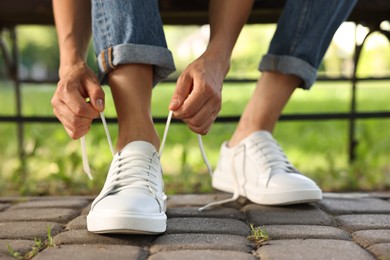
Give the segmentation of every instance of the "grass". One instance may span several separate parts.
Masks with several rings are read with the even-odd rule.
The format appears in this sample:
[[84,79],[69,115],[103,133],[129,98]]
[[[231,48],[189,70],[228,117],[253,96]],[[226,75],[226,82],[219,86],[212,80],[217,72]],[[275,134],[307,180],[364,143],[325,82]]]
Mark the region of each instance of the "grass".
[[[294,165],[308,176],[312,178],[326,191],[386,190],[390,189],[389,135],[390,119],[370,119],[358,120],[356,132],[359,143],[357,147],[357,161],[349,165],[347,156],[348,146],[348,123],[344,120],[307,121],[281,121],[273,133]],[[22,194],[43,195],[97,194],[102,186],[112,157],[101,124],[95,124],[87,136],[88,153],[94,179],[90,182],[82,170],[80,147],[79,142],[70,140],[60,124],[29,123],[25,125],[25,145],[26,157],[25,164],[20,163],[17,155],[16,126],[12,123],[0,123],[0,195]],[[212,191],[209,176],[198,149],[196,135],[190,132],[184,124],[173,124],[170,129],[165,149],[161,158],[164,172],[165,186],[168,194],[179,193],[199,193]],[[311,91],[298,90],[285,108],[284,113],[345,112],[349,109],[350,88],[348,82],[322,82],[316,84]],[[389,81],[359,83],[358,100],[358,111],[390,110],[388,99],[390,95]],[[23,87],[23,114],[52,116],[50,101],[55,87],[49,85]],[[223,107],[220,115],[238,115],[242,112],[255,84],[226,84],[223,93]],[[236,123],[217,123],[203,139],[207,155],[213,167],[217,164],[219,149],[223,141],[228,140],[234,130]],[[165,83],[156,88],[154,92],[152,112],[154,116],[166,116],[168,112],[168,104],[175,85]],[[5,82],[0,82],[0,115],[13,115],[15,106],[12,86]],[[106,117],[115,117],[115,111],[109,89],[105,87],[106,97]],[[108,129],[115,140],[117,128],[115,124],[110,124]],[[157,130],[162,137],[164,124],[157,124]]]
[[248,240],[254,242],[256,246],[256,248],[258,248],[266,244],[270,239],[269,235],[264,226],[263,228],[258,227],[254,227],[254,225],[252,224],[250,224],[250,230],[251,234],[247,237]]
[[40,240],[42,239],[35,238],[31,250],[24,254],[20,252],[14,250],[11,245],[8,244],[7,247],[9,254],[16,259],[27,260],[31,259],[36,256],[39,252],[49,247],[53,247],[55,246],[51,232],[51,226],[48,226],[47,233],[47,239],[44,241]]

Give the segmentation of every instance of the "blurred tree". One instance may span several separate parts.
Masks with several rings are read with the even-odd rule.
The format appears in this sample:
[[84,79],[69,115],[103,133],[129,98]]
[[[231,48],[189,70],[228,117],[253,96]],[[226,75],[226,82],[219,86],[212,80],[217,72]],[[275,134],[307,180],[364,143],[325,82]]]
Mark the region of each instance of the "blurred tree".
[[[56,32],[55,28],[52,26],[20,26],[17,28],[18,38],[18,46],[20,53],[21,76],[23,77],[39,79],[47,79],[45,78],[53,79],[57,78],[59,62],[59,51]],[[87,56],[87,61],[92,68],[97,72],[97,68],[92,43]]]
[[20,62],[21,68],[20,72],[22,77],[42,79],[45,78],[55,78],[58,72],[59,57],[58,52],[58,46],[54,27],[50,26],[17,26],[18,46],[20,53]]

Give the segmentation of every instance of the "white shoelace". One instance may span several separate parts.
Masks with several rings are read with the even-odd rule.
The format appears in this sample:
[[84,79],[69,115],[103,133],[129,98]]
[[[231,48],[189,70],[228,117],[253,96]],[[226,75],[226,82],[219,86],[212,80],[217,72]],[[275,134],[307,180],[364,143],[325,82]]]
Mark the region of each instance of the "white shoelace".
[[158,194],[158,186],[157,182],[153,180],[158,178],[155,173],[159,171],[158,166],[150,157],[135,152],[135,153],[118,154],[116,161],[114,161],[113,166],[113,170],[111,176],[111,180],[107,181],[110,183],[110,187],[115,187],[115,193],[126,189],[130,186],[135,187],[149,191],[154,194]]
[[[232,198],[214,202],[209,203],[206,205],[197,210],[202,211],[212,207],[220,205],[231,202],[236,201],[239,197],[238,183],[236,179],[236,176],[234,176],[235,180],[234,191]],[[205,152],[202,140],[202,136],[199,134],[197,135],[199,148],[204,162],[208,170],[210,176],[212,179],[212,168],[209,162]],[[168,116],[164,133],[159,153],[160,155],[161,156],[165,143],[172,116],[173,112],[174,111],[170,111]]]
[[239,191],[239,183],[237,179],[237,175],[235,169],[233,165],[233,161],[231,161],[232,166],[233,170],[233,194],[231,198],[226,199],[209,203],[204,206],[199,208],[198,210],[201,211],[217,206],[220,206],[224,204],[236,201],[239,197],[240,196]]
[[[254,157],[256,161],[264,161],[264,158],[266,158],[266,164],[264,164],[265,169],[264,167],[263,171],[267,171],[268,168],[271,175],[279,170],[280,171],[288,173],[300,173],[289,161],[285,154],[284,154],[283,150],[277,142],[267,139],[262,140],[258,140],[252,145],[248,148]],[[270,178],[271,176],[267,177]]]
[[[197,135],[199,148],[202,156],[202,158],[207,168],[210,175],[211,177],[212,175],[212,168],[209,162],[205,152],[203,144],[201,135],[199,134]],[[163,136],[162,141],[160,147],[159,154],[161,158],[161,156],[165,145],[166,139],[170,125],[173,113],[173,111],[170,111],[168,115],[166,125]]]
[[[82,155],[83,168],[85,173],[86,173],[90,180],[93,180],[93,176],[92,176],[89,164],[86,145],[86,140],[85,136],[84,136],[80,138]],[[114,156],[115,153],[110,135],[105,118],[103,112],[100,112],[100,117],[102,121],[105,132],[109,145],[112,155]]]
[[[87,153],[85,136],[84,136],[80,138],[82,155],[83,167],[84,171],[91,180],[93,179],[90,168]],[[159,154],[160,159],[164,148],[167,136],[171,121],[173,113],[173,111],[170,111],[168,115],[162,141],[160,146],[159,153]],[[209,172],[210,176],[212,176],[212,168],[208,160],[204,149],[201,135],[198,134],[198,142],[202,157],[207,168]],[[104,127],[105,132],[110,148],[111,152],[114,157],[115,153],[110,135],[105,118],[103,112],[100,112],[100,116]]]
[[151,193],[158,203],[161,211],[165,208],[165,194],[160,194],[159,190],[160,188],[158,178],[160,178],[160,167],[156,159],[156,153],[152,154],[152,156],[134,151],[123,151],[125,152],[120,152],[114,157],[115,159],[111,165],[108,176],[102,191],[94,201],[92,205],[92,208],[101,200],[107,196],[131,188],[141,189]]
[[234,192],[232,197],[228,199],[217,201],[209,203],[202,207],[198,208],[198,211],[203,211],[205,210],[213,207],[222,205],[228,203],[236,201],[239,197],[239,191],[237,185],[236,175],[234,175],[235,183],[234,188]]
[[[234,192],[231,198],[219,201],[211,202],[197,210],[202,211],[208,209],[212,207],[236,201],[239,197],[239,190],[237,178],[234,171]],[[87,153],[85,136],[80,138],[81,146],[83,166],[84,171],[91,180],[93,179],[90,168]],[[199,148],[204,162],[206,166],[211,178],[212,176],[212,168],[206,155],[203,144],[202,137],[199,133],[197,136]],[[171,110],[168,115],[166,124],[162,140],[159,151],[159,157],[161,158],[165,145],[173,113]],[[114,157],[115,153],[110,135],[105,118],[105,117],[102,111],[100,115],[108,142],[111,152]],[[125,181],[119,179],[110,181],[110,186],[112,187],[120,185],[125,185],[124,186],[132,184]],[[103,194],[98,195],[101,197],[106,197],[107,193],[111,192],[111,187]],[[151,191],[154,195],[155,193],[153,187]],[[165,194],[162,195],[165,196]]]
[[[254,148],[256,149],[255,154],[259,155],[260,154],[264,153],[264,150],[272,150],[275,154],[273,158],[269,158],[268,165],[271,169],[271,175],[273,168],[278,168],[283,170],[287,172],[295,172],[299,173],[291,163],[289,162],[282,149],[278,144],[267,140],[265,141],[261,141],[256,144]],[[233,166],[233,188],[234,190],[233,195],[231,198],[219,201],[212,202],[198,209],[202,211],[209,208],[227,203],[236,201],[240,196],[239,191],[239,183],[237,179],[237,175]],[[80,139],[81,144],[83,167],[84,171],[91,180],[93,179],[89,165],[87,154],[85,136]],[[159,157],[161,158],[162,153],[164,149],[173,113],[171,110],[168,115],[166,124],[162,140],[159,151]],[[212,177],[212,168],[209,162],[204,149],[201,135],[198,134],[198,143],[201,153],[204,162],[208,170],[211,177]],[[113,157],[115,153],[110,135],[105,118],[103,113],[101,111],[100,115],[104,128],[105,132],[110,148]],[[115,180],[116,184],[124,184],[125,181]],[[246,153],[246,147],[244,147],[244,153]],[[154,189],[152,187],[152,194]],[[249,146],[248,149],[252,149]]]
[[[202,211],[208,209],[215,206],[222,205],[227,203],[236,201],[239,197],[239,190],[237,178],[235,171],[234,172],[234,192],[231,198],[219,201],[211,202],[197,210]],[[91,180],[93,179],[90,168],[88,158],[86,146],[86,140],[85,136],[80,138],[82,155],[83,167],[84,171]],[[204,162],[206,166],[211,178],[212,176],[212,168],[206,155],[203,144],[202,137],[199,133],[197,136],[199,148]],[[173,113],[171,110],[168,115],[166,124],[162,140],[159,151],[159,157],[161,158],[165,145]],[[108,142],[112,154],[114,157],[115,153],[112,142],[105,117],[102,111],[100,115]],[[110,181],[111,187],[124,185],[124,186],[132,184],[125,181],[119,179]],[[101,197],[105,197],[107,192],[111,192],[111,188],[108,188],[105,194],[100,194]],[[153,187],[151,187],[151,193],[155,194]],[[165,196],[165,194],[162,195]]]
[[[268,140],[258,140],[253,144],[249,147],[243,146],[243,151],[244,155],[243,158],[245,158],[249,152],[255,157],[255,161],[263,161],[263,156],[269,154],[274,154],[270,157],[265,156],[267,159],[267,163],[265,167],[269,168],[269,172],[268,181],[273,172],[277,170],[281,170],[287,173],[300,173],[288,160],[282,149],[277,142],[272,141],[267,139]],[[239,184],[235,167],[231,167],[233,168],[233,187],[234,191],[232,197],[228,199],[214,202],[208,204],[203,207],[199,208],[200,211],[216,206],[236,201],[240,197],[239,190]],[[262,170],[265,172],[268,170],[266,168]],[[233,160],[231,163],[233,164]]]

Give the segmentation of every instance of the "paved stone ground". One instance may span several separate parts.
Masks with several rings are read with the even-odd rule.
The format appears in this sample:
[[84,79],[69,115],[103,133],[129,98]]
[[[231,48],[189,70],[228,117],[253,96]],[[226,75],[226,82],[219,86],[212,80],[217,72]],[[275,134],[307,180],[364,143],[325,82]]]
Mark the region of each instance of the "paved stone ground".
[[[86,216],[93,197],[0,197],[0,259],[13,259],[9,253],[9,247],[23,255],[31,251],[37,239],[46,240],[49,225],[55,246],[46,248],[38,253],[33,259],[146,259],[153,260],[167,259],[171,260],[180,259],[298,259],[390,259],[390,193],[324,194],[324,200],[320,203],[278,207],[270,207],[255,205],[243,199],[216,209],[199,212],[198,207],[214,201],[230,197],[230,194],[176,195],[168,198],[168,227],[166,232],[158,236],[134,235],[98,235],[90,233],[86,230]],[[249,223],[260,227],[269,233],[270,241],[257,246],[246,238],[250,233]]]

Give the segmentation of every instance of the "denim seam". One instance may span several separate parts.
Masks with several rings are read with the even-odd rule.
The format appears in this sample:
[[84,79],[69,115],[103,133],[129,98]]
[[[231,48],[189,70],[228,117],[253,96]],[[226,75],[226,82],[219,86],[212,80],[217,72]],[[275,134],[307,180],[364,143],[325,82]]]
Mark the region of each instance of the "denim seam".
[[103,68],[106,73],[115,68],[112,64],[112,41],[110,32],[109,27],[108,18],[107,18],[103,2],[105,0],[100,0],[99,2],[98,0],[100,13],[102,16],[102,21],[104,24],[103,28],[105,29],[105,33],[107,42],[107,48],[104,48],[101,55]]
[[295,36],[294,40],[291,45],[290,52],[292,54],[293,54],[295,50],[297,45],[299,44],[299,40],[302,36],[303,30],[304,28],[302,27],[306,24],[306,20],[308,17],[308,12],[310,9],[309,4],[310,6],[311,1],[304,1],[304,4],[302,8],[302,15],[300,15],[300,18],[297,24],[297,32]]

